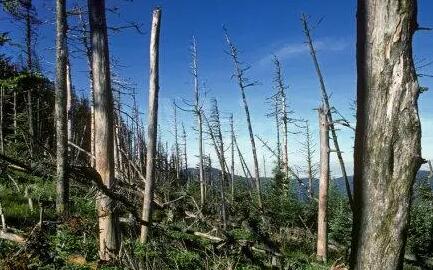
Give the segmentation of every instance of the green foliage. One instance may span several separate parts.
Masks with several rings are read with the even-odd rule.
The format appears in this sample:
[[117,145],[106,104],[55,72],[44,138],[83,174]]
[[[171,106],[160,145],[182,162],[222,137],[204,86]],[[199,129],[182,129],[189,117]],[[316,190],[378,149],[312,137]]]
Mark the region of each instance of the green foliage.
[[339,244],[346,246],[350,245],[351,236],[352,220],[351,211],[347,197],[337,190],[336,185],[331,185],[329,193],[328,207],[329,215],[329,239],[331,239]]
[[433,255],[433,198],[432,189],[427,178],[415,188],[415,195],[412,203],[410,215],[411,219],[408,234],[407,248],[417,256],[424,257],[429,257]]

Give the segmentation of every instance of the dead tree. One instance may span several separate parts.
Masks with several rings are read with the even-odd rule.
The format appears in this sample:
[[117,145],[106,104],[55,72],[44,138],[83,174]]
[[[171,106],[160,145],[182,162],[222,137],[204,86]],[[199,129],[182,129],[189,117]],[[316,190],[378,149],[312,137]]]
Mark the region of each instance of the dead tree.
[[231,141],[231,183],[231,201],[233,204],[234,200],[234,182],[235,174],[234,163],[235,165],[234,157],[235,153],[234,148],[235,148],[234,141],[235,140],[234,138],[235,136],[234,131],[233,114],[230,114],[230,123]]
[[[67,140],[69,141],[73,141],[73,118],[72,120],[73,114],[73,110],[72,106],[73,98],[73,93],[71,77],[71,70],[69,58],[69,54],[67,54],[66,78],[66,101],[67,121]],[[73,156],[72,153],[71,156]]]
[[173,120],[174,118],[173,129],[174,138],[175,146],[174,144],[175,150],[175,161],[174,159],[175,164],[176,178],[179,179],[180,179],[180,173],[181,169],[180,162],[180,149],[178,139],[179,138],[178,133],[177,113],[177,107],[174,101],[173,102]]
[[327,229],[328,225],[327,218],[327,203],[328,197],[329,175],[329,158],[330,154],[329,143],[329,123],[327,117],[328,113],[323,105],[319,108],[320,142],[320,169],[319,192],[318,215],[317,251],[316,256],[319,261],[327,262],[327,252],[328,242]]
[[289,114],[287,106],[286,94],[285,92],[288,87],[285,85],[282,72],[281,64],[276,56],[275,56],[273,60],[275,65],[275,74],[274,81],[276,85],[277,93],[277,102],[276,106],[279,105],[278,116],[281,118],[283,131],[283,150],[284,156],[283,154],[284,159],[283,164],[284,173],[286,180],[287,188],[289,188],[290,184],[288,181],[289,179],[289,175],[288,152],[288,125],[291,120],[289,118]]
[[224,143],[222,134],[221,129],[220,115],[217,100],[212,98],[212,109],[210,117],[209,131],[210,136],[211,136],[220,165],[221,169],[220,189],[221,199],[221,217],[222,215],[223,228],[226,229],[227,223],[226,213],[225,196],[225,189],[227,177],[225,156],[224,153]]
[[185,128],[183,122],[181,123],[182,131],[182,137],[183,155],[184,167],[183,169],[186,176],[186,180],[189,185],[189,179],[188,164],[187,147],[187,136]]
[[311,200],[313,197],[313,179],[315,178],[316,172],[315,164],[313,162],[313,156],[315,152],[314,148],[315,146],[313,143],[312,139],[312,135],[310,130],[310,126],[308,121],[305,121],[305,142],[301,143],[303,147],[302,152],[302,153],[305,157],[306,163],[306,171],[308,182],[308,187],[307,194]]
[[245,92],[247,88],[251,87],[257,84],[256,82],[250,82],[246,77],[245,73],[250,67],[243,67],[239,59],[238,50],[232,42],[226,30],[225,32],[225,36],[229,49],[229,54],[232,59],[234,66],[234,76],[237,80],[238,85],[240,90],[245,111],[251,146],[252,150],[254,169],[255,179],[255,183],[257,195],[257,202],[260,208],[262,208],[261,191],[261,187],[259,170],[259,166],[256,148],[254,135],[252,127],[248,105]]
[[68,201],[69,183],[68,183],[66,167],[68,158],[67,129],[67,109],[66,105],[67,93],[67,41],[66,37],[67,27],[66,0],[56,0],[56,7],[56,70],[55,93],[55,109],[56,131],[56,172],[57,180],[56,189],[57,193],[56,206],[56,210],[58,214],[64,214],[68,211],[67,207]]
[[206,185],[204,175],[203,152],[203,118],[202,114],[203,112],[199,85],[198,74],[198,63],[197,46],[195,38],[193,37],[192,45],[191,47],[192,63],[191,68],[193,77],[194,89],[194,99],[193,112],[197,118],[197,131],[199,136],[198,140],[199,152],[198,159],[199,157],[199,171],[200,193],[200,198],[201,206],[205,205],[206,191]]
[[[105,187],[110,191],[114,183],[114,161],[113,132],[113,101],[111,88],[110,69],[110,63],[105,12],[105,0],[90,0],[88,1],[92,62],[93,84],[95,105],[94,109],[95,125],[94,135],[95,137],[95,169],[99,174]],[[115,258],[119,249],[118,218],[115,211],[113,201],[105,194],[99,192],[96,200],[98,214],[99,236],[99,253],[100,259],[108,261]]]
[[0,86],[0,150],[3,155],[4,153],[4,144],[3,127],[3,107],[4,93],[3,86]]
[[153,10],[151,31],[150,40],[150,59],[149,82],[148,120],[148,128],[147,141],[148,145],[147,150],[146,179],[143,203],[142,219],[149,223],[141,227],[140,243],[144,243],[148,240],[149,224],[151,217],[151,213],[152,209],[151,204],[154,194],[155,160],[156,154],[158,115],[159,74],[159,39],[160,31],[161,11],[160,7]]
[[421,156],[421,130],[417,101],[420,91],[414,66],[412,52],[412,37],[417,28],[417,0],[359,0],[357,18],[357,117],[354,158],[354,187],[355,201],[350,269],[402,269],[413,184],[418,170],[423,160]]
[[281,109],[280,102],[281,102],[280,97],[277,92],[277,94],[275,94],[271,97],[269,99],[272,103],[271,112],[266,115],[268,117],[272,117],[275,119],[276,135],[276,150],[277,156],[276,154],[277,162],[277,168],[279,172],[281,169],[281,146],[280,131],[281,127],[280,118],[280,107]]
[[309,48],[319,81],[321,90],[321,95],[323,102],[324,108],[328,114],[328,120],[334,146],[340,166],[342,175],[345,181],[346,190],[350,206],[353,212],[353,199],[351,190],[345,166],[341,151],[339,146],[338,139],[332,115],[331,108],[327,91],[325,85],[323,77],[321,71],[317,58],[316,51],[314,47],[309,26],[308,25],[307,17],[304,14],[301,19],[305,35],[307,39],[307,43]]

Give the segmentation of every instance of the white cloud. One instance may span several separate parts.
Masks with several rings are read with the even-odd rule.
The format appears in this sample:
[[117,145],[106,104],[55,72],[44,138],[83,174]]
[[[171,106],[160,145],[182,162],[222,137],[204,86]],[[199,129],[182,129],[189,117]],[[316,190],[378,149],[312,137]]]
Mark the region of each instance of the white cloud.
[[[282,46],[273,50],[273,52],[268,54],[259,60],[259,64],[269,64],[275,54],[280,60],[287,59],[293,57],[309,53],[308,45],[303,42],[298,43],[289,43]],[[325,38],[314,42],[314,46],[316,51],[320,51],[337,52],[342,51],[348,48],[350,43],[347,39],[343,38]]]

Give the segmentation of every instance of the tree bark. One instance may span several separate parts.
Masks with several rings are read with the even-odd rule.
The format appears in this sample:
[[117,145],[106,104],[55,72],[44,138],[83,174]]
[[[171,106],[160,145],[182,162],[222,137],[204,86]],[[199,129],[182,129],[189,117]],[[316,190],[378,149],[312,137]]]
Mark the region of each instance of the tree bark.
[[355,208],[353,226],[352,251],[350,263],[351,269],[402,269],[405,244],[413,182],[421,163],[421,132],[417,101],[419,93],[419,89],[412,56],[412,38],[417,26],[416,18],[417,10],[417,0],[358,0],[357,30],[357,118],[354,161],[354,180]]
[[[109,53],[105,11],[105,0],[88,0],[89,18],[91,41],[93,83],[94,97],[94,113],[95,159],[95,169],[100,175],[103,183],[110,191],[114,183],[114,167],[113,128],[113,100],[111,87]],[[112,200],[105,194],[98,192],[97,197],[97,203],[99,230],[99,255],[101,260],[109,261],[115,258],[119,247],[118,220]]]
[[56,0],[56,23],[57,27],[56,36],[56,71],[55,94],[55,108],[56,130],[56,169],[57,183],[56,188],[57,192],[56,207],[57,213],[63,215],[67,213],[69,186],[66,169],[68,156],[67,151],[68,147],[67,142],[67,110],[66,106],[67,90],[67,54],[66,39],[67,25],[66,0]]
[[329,142],[329,123],[327,117],[328,112],[326,110],[323,105],[319,110],[320,139],[320,173],[319,192],[318,215],[318,222],[317,245],[317,251],[316,255],[318,260],[325,262],[327,261],[327,248],[328,244],[327,227],[328,226],[327,219],[327,203],[328,197],[329,175],[329,159],[330,155]]
[[[159,79],[159,40],[160,32],[161,10],[162,9],[156,8],[153,12],[150,40],[150,63],[149,86],[148,116],[147,155],[146,179],[143,203],[143,208],[142,219],[150,224],[151,218],[151,211],[152,213],[151,203],[153,199],[154,193],[153,189],[155,173],[156,143],[157,143],[158,109]],[[150,227],[149,225],[142,225],[141,228],[140,242],[144,243],[147,241]]]

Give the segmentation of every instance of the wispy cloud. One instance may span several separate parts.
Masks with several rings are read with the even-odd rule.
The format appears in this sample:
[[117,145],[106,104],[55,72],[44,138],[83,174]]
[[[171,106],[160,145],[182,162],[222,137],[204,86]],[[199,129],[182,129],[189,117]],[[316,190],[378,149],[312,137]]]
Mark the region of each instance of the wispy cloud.
[[[298,43],[289,43],[279,47],[275,49],[270,53],[265,56],[259,60],[259,64],[269,64],[275,54],[280,60],[287,59],[293,57],[309,53],[309,49],[307,45],[303,41]],[[335,52],[344,51],[349,47],[350,43],[347,39],[343,38],[324,38],[314,42],[315,49],[319,51]]]

